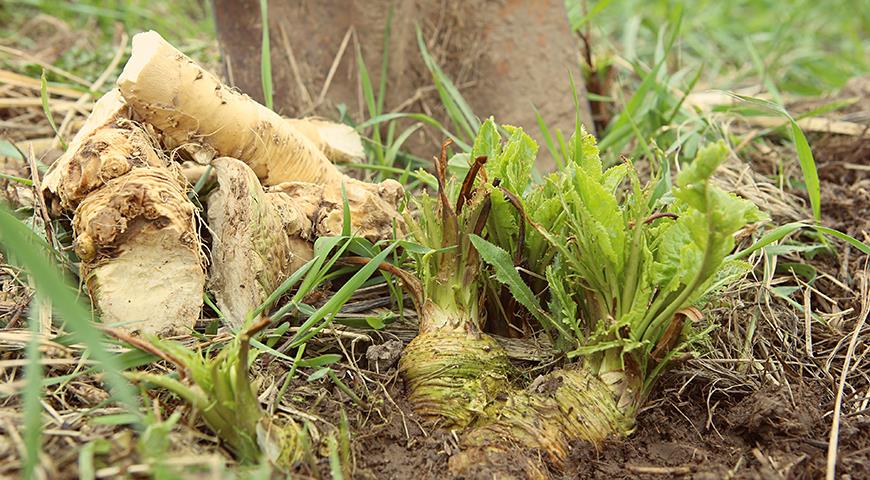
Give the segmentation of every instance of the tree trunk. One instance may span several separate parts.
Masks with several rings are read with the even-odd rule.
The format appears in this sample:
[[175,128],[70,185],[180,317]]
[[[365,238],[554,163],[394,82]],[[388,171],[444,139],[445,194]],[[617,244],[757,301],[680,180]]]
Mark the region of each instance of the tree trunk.
[[[384,31],[392,11],[391,32],[387,52],[389,61],[384,113],[397,109],[428,112],[443,120],[445,116],[418,48],[415,29],[419,25],[430,52],[467,99],[475,113],[483,118],[493,115],[499,122],[523,126],[531,135],[539,137],[533,106],[537,108],[550,127],[558,127],[568,134],[573,128],[574,111],[569,80],[569,71],[582,91],[578,38],[571,34],[562,0],[289,0],[269,2],[270,36],[274,107],[282,115],[299,116],[317,113],[334,118],[336,105],[345,104],[350,114],[360,119],[369,117],[361,92],[356,52],[360,48],[376,94],[384,55]],[[258,0],[213,0],[217,30],[229,82],[262,103],[261,52],[262,29]],[[581,106],[584,124],[592,130],[587,102]],[[551,168],[553,159],[546,159],[541,167]],[[429,158],[431,145],[420,155]],[[346,35],[350,35],[343,50],[341,46]],[[335,63],[334,75],[328,75]],[[585,99],[585,90],[577,93]]]

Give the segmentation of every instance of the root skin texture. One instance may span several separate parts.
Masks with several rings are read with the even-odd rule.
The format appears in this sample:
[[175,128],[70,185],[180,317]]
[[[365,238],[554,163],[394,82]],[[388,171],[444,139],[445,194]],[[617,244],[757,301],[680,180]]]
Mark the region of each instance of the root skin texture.
[[42,182],[42,189],[51,214],[56,217],[62,215],[66,211],[73,211],[89,193],[103,186],[107,181],[125,174],[133,168],[147,166],[163,166],[162,160],[158,158],[150,142],[141,135],[130,135],[130,130],[105,128],[119,121],[127,121],[127,108],[118,90],[111,90],[97,101],[91,114],[83,126],[72,139],[65,153],[53,163]]
[[216,156],[227,156],[239,159],[248,164],[266,186],[288,181],[298,181],[329,184],[340,184],[344,176],[309,139],[300,133],[275,112],[224,85],[217,77],[206,71],[163,39],[154,31],[135,35],[132,42],[133,53],[117,82],[123,96],[136,113],[163,133],[167,148],[199,145],[214,152]]
[[105,183],[103,187],[87,196],[80,204],[74,215],[75,250],[81,260],[81,273],[104,323],[117,323],[120,329],[128,332],[157,334],[162,336],[185,332],[193,327],[200,314],[205,277],[201,248],[196,230],[195,209],[185,194],[184,181],[178,171],[165,168],[138,168]]
[[[404,229],[404,222],[396,213],[394,206],[400,202],[404,194],[402,187],[395,182],[383,182],[379,184],[370,184],[352,179],[347,179],[345,189],[351,220],[351,229],[353,234],[374,241],[393,238],[395,234],[400,234]],[[344,206],[341,188],[300,182],[287,182],[269,188],[268,192],[285,194],[296,201],[308,213],[313,223],[313,232],[315,236],[326,236],[341,235],[343,226]],[[368,187],[376,187],[376,194],[372,194]],[[358,185],[362,185],[367,188],[354,188]]]
[[313,256],[312,245],[309,241],[313,229],[308,213],[290,197],[282,193],[269,193],[264,190],[253,171],[244,162],[223,156],[213,162],[218,180],[218,189],[211,194],[208,201],[208,221],[213,234],[210,286],[217,298],[218,305],[230,325],[241,327],[250,311],[258,307],[279,284]]
[[[203,69],[152,31],[138,34],[133,39],[133,53],[118,81],[121,94],[136,114],[163,134],[163,141],[167,148],[184,147],[196,159],[207,160],[216,156],[226,156],[241,160],[253,170],[263,185],[272,186],[287,182],[304,182],[323,185],[329,197],[341,199],[342,183],[349,198],[368,199],[361,202],[372,208],[361,214],[397,223],[401,233],[403,227],[401,216],[397,213],[399,202],[403,196],[402,186],[393,180],[372,184],[353,179],[340,172],[309,136],[319,138],[322,146],[329,151],[329,138],[337,136],[336,144],[350,143],[347,139],[341,140],[343,129],[325,128],[322,123],[309,127],[306,135],[297,128],[301,120],[292,123],[246,96],[222,84],[218,78]],[[366,224],[366,219],[358,219],[359,223]]]
[[[534,382],[535,388],[512,394],[496,415],[482,421],[463,438],[463,451],[450,459],[450,469],[454,474],[473,476],[473,472],[497,472],[509,465],[515,469],[519,464],[525,473],[517,478],[548,478],[544,458],[557,467],[561,466],[568,455],[571,442],[581,440],[597,448],[608,436],[624,436],[630,433],[634,420],[622,413],[618,407],[611,391],[607,385],[579,364],[551,373]],[[539,456],[530,455],[531,452],[540,452]]]
[[[461,328],[446,328],[442,330],[431,330],[423,332],[412,340],[405,348],[399,363],[399,370],[410,393],[408,397],[416,412],[430,422],[439,423],[446,427],[462,428],[470,424],[477,418],[485,415],[498,400],[498,396],[508,388],[511,366],[505,353],[495,340],[484,334],[476,334]],[[421,311],[431,315],[435,307],[428,302]]]
[[153,136],[129,119],[127,109],[118,91],[114,90],[103,96],[81,130],[75,136],[66,152],[53,164],[42,185],[51,215],[56,217],[73,212],[74,246],[81,260],[80,274],[104,323],[109,323],[126,332],[165,335],[189,331],[199,317],[205,280],[204,264],[195,219],[195,208],[186,195],[187,182],[175,165],[170,166],[155,148]]
[[286,119],[290,125],[316,145],[332,163],[352,163],[364,158],[365,154],[360,136],[353,128],[348,125],[333,122],[314,117],[299,119]]

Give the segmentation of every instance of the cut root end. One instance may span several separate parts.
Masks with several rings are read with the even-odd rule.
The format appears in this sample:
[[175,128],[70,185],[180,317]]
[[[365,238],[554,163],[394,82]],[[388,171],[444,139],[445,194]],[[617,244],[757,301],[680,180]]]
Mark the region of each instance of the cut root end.
[[291,202],[282,193],[266,193],[253,171],[241,161],[226,157],[213,161],[218,180],[218,189],[211,194],[208,203],[208,220],[214,239],[211,252],[210,287],[217,297],[218,305],[230,325],[239,328],[244,325],[248,313],[258,307],[277,286],[313,256],[313,249],[309,240],[312,228],[310,219],[299,206]]
[[104,323],[113,324],[124,331],[165,335],[189,331],[199,317],[205,280],[204,269],[196,227],[195,211],[176,175],[166,168],[143,169],[134,170],[121,177],[109,181],[101,188],[84,199],[76,211],[73,223],[76,236],[75,251],[82,260],[81,271]]

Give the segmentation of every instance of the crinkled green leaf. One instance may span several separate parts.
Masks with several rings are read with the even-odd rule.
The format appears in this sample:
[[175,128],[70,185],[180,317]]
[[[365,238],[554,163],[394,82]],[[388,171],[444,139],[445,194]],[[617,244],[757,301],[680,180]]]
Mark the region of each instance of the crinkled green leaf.
[[612,194],[614,194],[619,186],[623,181],[629,170],[629,164],[623,163],[607,169],[604,173],[601,179],[601,183],[604,188]]
[[567,197],[575,199],[569,207],[579,214],[582,227],[586,230],[586,234],[590,235],[595,238],[593,244],[619,271],[621,268],[625,245],[625,226],[623,217],[615,197],[609,192],[592,176],[585,174],[585,170],[579,170],[576,175],[574,181],[576,196]]
[[518,215],[515,207],[507,200],[502,192],[496,189],[490,195],[491,205],[488,222],[490,235],[494,237],[497,244],[505,248],[511,249],[515,248],[514,239],[518,231]]
[[[651,281],[665,292],[673,291],[682,283],[686,283],[700,264],[703,253],[703,247],[693,238],[691,224],[697,224],[699,220],[703,222],[703,217],[698,211],[685,213],[675,222],[661,234],[660,241],[655,256],[655,261]],[[690,267],[695,266],[688,271],[682,270],[684,262]]]
[[[540,227],[549,231],[557,231],[560,227],[560,220],[563,209],[561,200],[558,195],[547,186],[537,188],[527,197],[525,208],[530,220]],[[541,235],[535,228],[526,228],[526,250],[530,268],[537,273],[541,274],[543,265],[536,265],[551,247],[548,240]]]
[[573,300],[567,290],[564,272],[551,265],[546,268],[546,277],[550,286],[550,294],[549,311],[554,323],[543,325],[549,329],[555,328],[560,334],[556,336],[557,343],[567,343],[571,344],[566,348],[573,348],[577,346],[577,340],[585,337],[580,329],[580,321],[577,302]]
[[536,142],[520,128],[506,125],[502,127],[511,135],[498,155],[487,163],[487,170],[491,178],[501,179],[501,186],[518,195],[523,194],[531,182],[531,172],[534,165],[538,149]]
[[677,175],[676,181],[676,185],[680,187],[685,188],[699,184],[705,184],[710,177],[719,165],[727,158],[728,150],[724,142],[722,141],[709,145],[700,150],[694,160]]
[[576,122],[575,131],[570,138],[568,142],[568,148],[571,161],[585,170],[590,175],[597,180],[602,176],[602,165],[596,140],[593,135],[589,134],[580,122]]
[[485,156],[490,160],[496,158],[501,151],[501,136],[498,131],[498,128],[491,116],[481,126],[475,139],[472,147],[471,156],[472,160],[480,156]]

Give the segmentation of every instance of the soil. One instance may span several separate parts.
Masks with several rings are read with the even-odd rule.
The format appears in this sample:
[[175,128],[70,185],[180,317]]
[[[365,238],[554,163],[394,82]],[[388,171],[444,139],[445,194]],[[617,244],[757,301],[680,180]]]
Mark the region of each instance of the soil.
[[[552,471],[553,478],[617,478],[768,479],[779,478],[810,479],[824,477],[829,419],[823,415],[824,394],[812,384],[790,388],[769,386],[749,395],[710,399],[701,388],[694,388],[679,394],[668,388],[662,389],[651,407],[639,415],[636,431],[627,439],[613,439],[598,448],[587,444],[575,444],[567,467],[562,473]],[[368,427],[353,436],[353,445],[357,468],[355,478],[401,479],[408,478],[434,479],[449,478],[448,459],[458,448],[459,433],[421,428],[403,399],[401,384],[397,381],[389,388],[390,396],[398,403],[381,405],[386,419],[382,424]],[[870,416],[845,417],[840,429],[839,478],[870,478]],[[723,403],[712,417],[705,406],[708,401]],[[452,478],[493,478],[493,472],[487,471],[474,476]],[[335,408],[324,406],[324,415],[334,414]],[[510,464],[500,474],[510,473]]]
[[814,154],[820,178],[822,195],[822,210],[824,217],[830,221],[830,226],[861,239],[870,232],[870,134],[867,138],[833,135],[818,137],[813,145]]
[[[825,440],[830,421],[823,417],[819,397],[810,385],[792,391],[793,401],[786,388],[768,387],[742,398],[731,398],[719,415],[708,417],[705,397],[698,391],[680,398],[678,403],[668,402],[640,416],[635,434],[626,442],[613,440],[598,451],[581,446],[575,451],[573,471],[577,478],[665,478],[720,479],[724,478],[767,479],[783,478],[808,479],[824,477],[827,445]],[[842,478],[866,478],[870,473],[870,457],[867,448],[870,444],[870,435],[866,429],[867,417],[855,420],[848,428],[850,434],[842,439],[838,471]],[[861,432],[859,424],[864,424],[865,430]]]
[[[823,389],[811,383],[764,387],[752,393],[717,397],[710,395],[707,388],[693,387],[680,392],[680,376],[672,375],[657,393],[646,410],[639,415],[635,432],[626,439],[614,438],[597,447],[583,443],[574,444],[564,471],[550,470],[551,478],[609,479],[622,478],[759,479],[811,479],[824,477],[830,420],[824,413],[830,400]],[[459,451],[458,441],[462,433],[421,427],[406,401],[402,385],[392,369],[387,375],[390,400],[381,395],[372,400],[372,410],[358,409],[348,401],[337,407],[331,400],[320,404],[316,414],[337,422],[338,410],[347,409],[354,432],[352,442],[356,468],[354,478],[389,479],[429,479],[452,478],[485,479],[508,475],[524,478],[508,457],[499,472],[481,471],[465,477],[451,476],[448,464],[450,456]],[[845,416],[840,427],[840,446],[837,469],[838,478],[870,478],[870,415]],[[319,466],[323,475],[328,475],[328,465],[323,461]],[[325,398],[342,399],[337,391]],[[718,407],[708,411],[709,403]],[[354,425],[354,419],[366,423]]]

